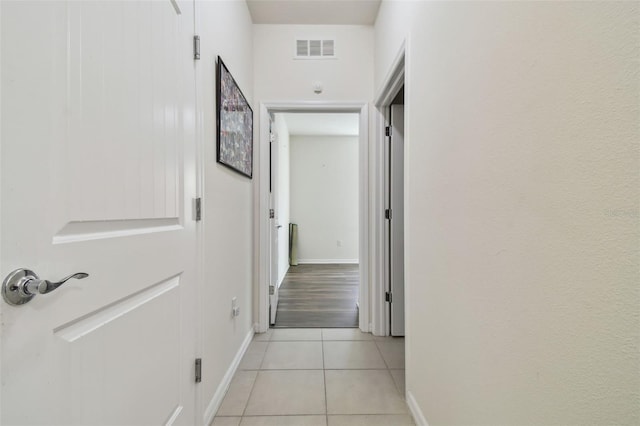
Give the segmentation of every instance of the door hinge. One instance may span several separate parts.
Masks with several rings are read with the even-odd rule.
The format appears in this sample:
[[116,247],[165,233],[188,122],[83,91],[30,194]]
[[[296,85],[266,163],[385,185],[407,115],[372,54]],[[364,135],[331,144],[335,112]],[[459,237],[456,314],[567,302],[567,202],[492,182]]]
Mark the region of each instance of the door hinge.
[[269,288],[269,293],[270,295],[274,295],[275,293],[275,287],[274,285],[270,285]]
[[388,137],[392,135],[392,127],[390,126],[386,126],[385,129],[385,135]]
[[392,210],[390,209],[385,209],[385,219],[387,220],[391,220],[392,218]]
[[200,60],[200,39],[199,35],[194,35],[193,40],[194,60]]
[[195,363],[195,382],[199,384],[202,380],[202,359],[200,358],[196,358]]
[[195,209],[195,221],[200,221],[202,218],[202,198],[198,197],[194,199]]
[[391,292],[385,292],[385,300],[386,302],[390,302],[391,304],[392,300],[392,296]]
[[274,209],[269,209],[269,217],[270,219],[274,219],[275,217],[275,213]]

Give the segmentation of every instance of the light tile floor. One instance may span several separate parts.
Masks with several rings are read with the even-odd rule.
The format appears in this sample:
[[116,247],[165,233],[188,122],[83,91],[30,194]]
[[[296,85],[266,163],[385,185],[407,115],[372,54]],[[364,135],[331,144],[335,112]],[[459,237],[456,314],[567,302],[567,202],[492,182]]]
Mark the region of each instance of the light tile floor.
[[404,339],[374,337],[357,329],[271,329],[266,333],[255,336],[244,357],[212,424],[214,426],[414,426],[404,399],[405,374],[404,365]]

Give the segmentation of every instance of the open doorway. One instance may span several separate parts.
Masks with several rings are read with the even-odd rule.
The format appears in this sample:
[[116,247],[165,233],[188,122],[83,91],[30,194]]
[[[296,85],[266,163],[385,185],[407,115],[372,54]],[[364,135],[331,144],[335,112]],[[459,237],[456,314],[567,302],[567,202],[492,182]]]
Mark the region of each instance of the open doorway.
[[[276,261],[272,254],[278,250],[271,237],[277,230],[278,248],[283,246],[283,240],[289,243],[289,226],[273,207],[282,201],[275,201],[273,192],[274,177],[277,173],[270,175],[274,152],[279,151],[270,145],[272,140],[276,140],[277,117],[281,114],[355,114],[357,118],[357,161],[351,165],[351,171],[357,174],[357,191],[349,196],[349,200],[357,202],[357,222],[349,226],[351,232],[355,231],[358,253],[354,255],[353,247],[350,255],[345,255],[350,247],[346,236],[334,236],[326,239],[335,251],[339,250],[344,253],[338,258],[335,254],[319,259],[329,263],[317,263],[319,258],[310,251],[312,247],[297,246],[297,268],[307,265],[332,265],[336,268],[353,268],[354,272],[350,279],[352,284],[357,282],[356,292],[358,304],[352,303],[352,310],[357,320],[349,326],[356,326],[366,332],[370,331],[369,310],[369,292],[368,281],[369,271],[368,196],[368,107],[366,103],[357,104],[351,103],[293,103],[289,104],[275,103],[260,104],[259,162],[260,166],[260,181],[256,189],[256,223],[258,287],[258,321],[256,331],[265,332],[271,324],[276,324],[277,319],[272,320],[270,313],[274,308],[277,316],[280,295],[279,291],[282,286],[280,270],[281,260]],[[304,238],[304,244],[311,241],[309,227],[299,227],[298,245]],[[325,202],[324,213],[331,212],[342,208],[335,202]],[[297,327],[329,327],[325,324],[314,325],[307,323],[298,323]],[[327,277],[341,275],[342,271],[329,271]],[[335,292],[328,291],[327,296],[340,298]],[[290,217],[288,222],[300,225],[295,218]],[[276,279],[271,271],[278,270],[280,275]],[[305,192],[317,195],[320,189]],[[289,156],[291,156],[291,146],[289,146]],[[309,311],[308,307],[303,310]]]
[[271,170],[271,196],[274,209],[274,236],[278,242],[271,250],[272,267],[279,271],[273,278],[275,287],[270,295],[270,326],[275,327],[358,327],[359,267],[359,216],[358,212],[359,170],[359,115],[354,113],[277,113],[272,115]]

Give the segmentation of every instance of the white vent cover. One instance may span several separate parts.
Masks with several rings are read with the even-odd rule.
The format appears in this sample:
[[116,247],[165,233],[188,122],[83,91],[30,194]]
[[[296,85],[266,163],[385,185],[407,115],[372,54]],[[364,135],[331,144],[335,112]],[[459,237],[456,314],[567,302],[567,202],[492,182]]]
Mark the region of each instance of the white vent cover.
[[331,39],[326,40],[316,39],[296,39],[295,46],[295,59],[328,59],[335,58],[335,40]]

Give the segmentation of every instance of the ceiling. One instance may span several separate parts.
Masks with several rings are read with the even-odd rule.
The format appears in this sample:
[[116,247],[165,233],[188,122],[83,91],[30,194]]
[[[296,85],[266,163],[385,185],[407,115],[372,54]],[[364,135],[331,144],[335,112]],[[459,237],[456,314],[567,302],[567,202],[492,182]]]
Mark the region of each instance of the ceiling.
[[355,113],[286,113],[281,115],[283,116],[289,130],[289,134],[293,136],[357,136],[359,133],[359,114]]
[[312,25],[373,25],[377,15],[381,0],[246,0],[254,24],[289,24]]

